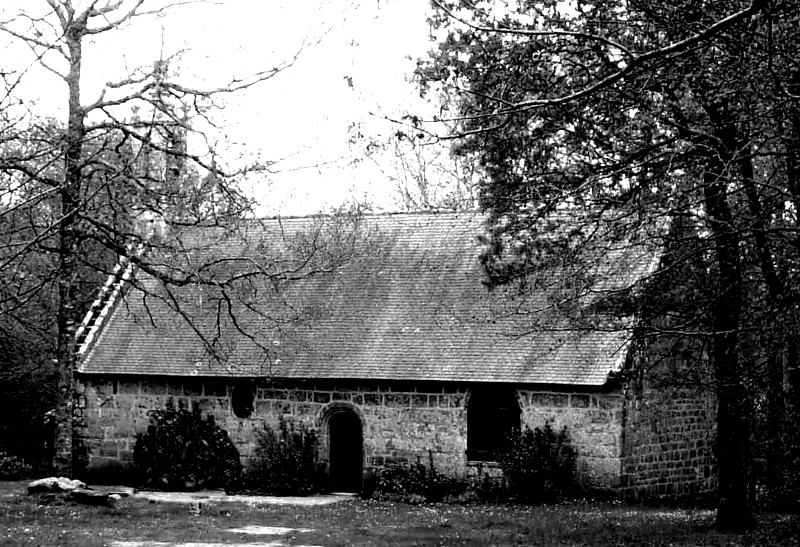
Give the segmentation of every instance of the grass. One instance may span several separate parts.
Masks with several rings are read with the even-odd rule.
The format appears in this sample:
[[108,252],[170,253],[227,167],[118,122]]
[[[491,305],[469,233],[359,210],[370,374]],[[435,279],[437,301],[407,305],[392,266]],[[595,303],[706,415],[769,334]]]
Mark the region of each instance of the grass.
[[[411,505],[357,500],[317,507],[277,506],[250,506],[240,503],[204,504],[200,515],[190,515],[190,506],[170,503],[152,503],[139,499],[125,499],[115,509],[77,505],[60,499],[25,495],[25,483],[0,483],[0,546],[30,546],[34,545],[76,547],[108,546],[120,541],[196,542],[229,544],[268,543],[291,546],[439,546],[596,545],[691,546],[800,545],[800,517],[794,515],[762,514],[758,530],[747,534],[720,534],[711,529],[713,511],[582,503],[554,506],[478,505]],[[284,536],[249,536],[225,531],[249,525],[289,527],[296,530]]]

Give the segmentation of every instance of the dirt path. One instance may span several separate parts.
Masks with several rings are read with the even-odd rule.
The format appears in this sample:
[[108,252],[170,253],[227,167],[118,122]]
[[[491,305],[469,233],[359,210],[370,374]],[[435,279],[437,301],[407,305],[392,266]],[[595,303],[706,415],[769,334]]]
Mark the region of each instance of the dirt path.
[[132,497],[146,499],[150,501],[163,502],[190,503],[217,502],[240,502],[251,506],[260,505],[282,505],[311,506],[326,505],[351,500],[353,496],[341,495],[323,495],[300,497],[265,496],[245,495],[228,495],[221,491],[177,492],[157,492],[140,491],[131,493]]
[[[204,543],[200,542],[178,543],[161,542],[143,541],[114,541],[109,544],[109,547],[287,547],[285,543],[280,542],[232,543]],[[315,545],[298,545],[296,544],[291,547],[323,547]]]
[[[197,504],[199,511],[204,503],[223,503],[240,502],[251,506],[264,505],[281,505],[310,506],[325,505],[351,500],[354,496],[344,495],[323,495],[302,497],[257,496],[247,495],[228,495],[220,491],[178,492],[131,492],[132,497],[158,502]],[[280,537],[294,533],[309,533],[311,529],[253,525],[243,527],[227,529],[230,533],[251,536],[267,536],[270,541],[242,542],[185,542],[115,541],[110,543],[108,547],[287,547]],[[318,545],[302,545],[296,544],[292,547],[323,547]]]
[[[209,542],[185,542],[181,543],[169,542],[137,541],[114,541],[109,544],[109,547],[286,547],[286,544],[280,540],[274,541],[264,542],[245,542],[231,543]],[[253,525],[244,527],[227,529],[228,533],[243,534],[253,536],[268,536],[271,538],[278,538],[293,533],[306,533],[314,531],[310,529]],[[322,547],[317,545],[295,545],[292,547]]]

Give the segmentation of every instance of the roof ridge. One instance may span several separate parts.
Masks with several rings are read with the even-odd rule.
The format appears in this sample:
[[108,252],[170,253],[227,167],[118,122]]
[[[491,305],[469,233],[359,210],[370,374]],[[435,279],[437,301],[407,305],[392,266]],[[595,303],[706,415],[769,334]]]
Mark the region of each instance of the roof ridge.
[[275,220],[300,219],[327,218],[333,218],[350,214],[356,216],[360,215],[365,218],[375,218],[398,217],[406,216],[409,217],[437,217],[471,215],[484,214],[478,209],[457,210],[459,211],[447,210],[406,211],[370,212],[320,213],[306,215],[275,215],[245,219],[244,222],[253,222]]
[[75,334],[76,354],[78,358],[86,354],[109,316],[111,311],[133,273],[134,267],[133,261],[127,256],[121,256],[108,278],[90,307]]

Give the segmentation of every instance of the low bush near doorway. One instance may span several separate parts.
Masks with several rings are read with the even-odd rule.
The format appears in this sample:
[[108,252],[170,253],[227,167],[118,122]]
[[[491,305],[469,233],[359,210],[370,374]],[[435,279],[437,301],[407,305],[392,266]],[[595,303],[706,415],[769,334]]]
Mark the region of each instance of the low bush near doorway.
[[244,483],[245,489],[251,492],[275,495],[308,495],[324,491],[326,480],[318,458],[319,443],[316,431],[303,424],[288,423],[282,417],[276,430],[266,424],[263,430],[257,432],[257,442],[254,454],[246,470]]

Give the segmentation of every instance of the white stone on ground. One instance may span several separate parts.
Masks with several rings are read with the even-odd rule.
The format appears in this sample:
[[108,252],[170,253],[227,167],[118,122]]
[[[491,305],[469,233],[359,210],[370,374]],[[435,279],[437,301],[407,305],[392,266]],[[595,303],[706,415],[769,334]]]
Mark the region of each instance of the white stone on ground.
[[86,489],[86,484],[78,480],[73,480],[63,477],[48,477],[30,482],[28,486],[28,494],[50,492],[54,493],[65,492],[69,492],[79,488]]

